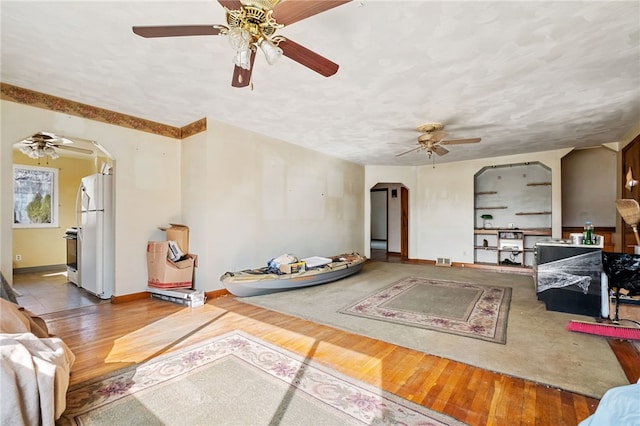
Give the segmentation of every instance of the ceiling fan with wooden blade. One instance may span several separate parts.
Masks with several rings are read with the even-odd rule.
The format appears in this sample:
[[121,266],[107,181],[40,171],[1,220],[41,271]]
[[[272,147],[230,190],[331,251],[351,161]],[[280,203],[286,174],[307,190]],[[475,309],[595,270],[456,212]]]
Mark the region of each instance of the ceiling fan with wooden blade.
[[440,123],[426,123],[416,128],[416,130],[422,133],[418,138],[417,141],[418,146],[410,150],[397,154],[396,157],[417,151],[425,151],[430,159],[434,153],[440,156],[446,155],[450,151],[443,147],[446,145],[457,145],[462,144],[477,143],[481,141],[481,138],[453,139],[445,139],[448,133],[444,131],[444,125]]
[[340,66],[326,58],[280,35],[275,35],[276,31],[286,26],[349,2],[352,0],[217,0],[225,8],[227,25],[181,25],[159,26],[132,26],[133,33],[145,38],[195,36],[226,35],[236,52],[233,62],[235,65],[232,82],[232,87],[245,87],[250,84],[254,61],[258,48],[262,50],[268,63],[273,64],[281,56],[285,56],[326,77],[334,75]]

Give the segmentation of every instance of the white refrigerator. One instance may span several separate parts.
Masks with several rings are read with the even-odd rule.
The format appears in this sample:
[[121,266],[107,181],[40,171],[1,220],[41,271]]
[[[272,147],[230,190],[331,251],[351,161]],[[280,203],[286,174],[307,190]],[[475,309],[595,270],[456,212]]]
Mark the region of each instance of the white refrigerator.
[[77,197],[76,205],[79,246],[78,272],[79,286],[102,299],[110,299],[114,290],[114,268],[115,248],[114,241],[113,176],[98,173],[82,178]]

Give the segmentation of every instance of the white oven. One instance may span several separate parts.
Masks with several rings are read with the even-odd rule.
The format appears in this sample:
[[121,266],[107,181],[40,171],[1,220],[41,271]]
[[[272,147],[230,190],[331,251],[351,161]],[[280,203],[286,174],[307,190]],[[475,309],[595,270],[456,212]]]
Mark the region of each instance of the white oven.
[[79,286],[78,271],[78,258],[79,250],[78,229],[74,227],[75,228],[69,228],[65,231],[66,249],[66,261],[68,280],[78,286]]

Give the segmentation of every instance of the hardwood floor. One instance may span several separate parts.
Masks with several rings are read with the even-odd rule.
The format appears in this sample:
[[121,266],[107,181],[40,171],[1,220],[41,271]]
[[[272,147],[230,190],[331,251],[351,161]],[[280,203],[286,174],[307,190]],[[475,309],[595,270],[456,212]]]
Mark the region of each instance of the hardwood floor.
[[40,272],[34,272],[14,274],[14,282],[13,289],[18,295],[18,303],[23,307],[38,315],[45,313],[49,313],[84,306],[88,306],[111,302],[103,300],[79,288],[75,285],[67,280],[67,276],[66,269],[62,270],[55,270]]
[[[400,396],[414,402],[447,414],[471,425],[575,425],[595,411],[598,400],[426,354],[243,303],[230,295],[210,300],[204,306],[193,309],[152,298],[119,304],[96,304],[42,315],[52,332],[62,338],[77,356],[71,375],[72,385],[116,370],[233,330],[241,330]],[[621,365],[628,363],[637,366],[640,356],[634,346],[615,341],[623,347]],[[630,381],[637,381],[638,369],[627,369]]]

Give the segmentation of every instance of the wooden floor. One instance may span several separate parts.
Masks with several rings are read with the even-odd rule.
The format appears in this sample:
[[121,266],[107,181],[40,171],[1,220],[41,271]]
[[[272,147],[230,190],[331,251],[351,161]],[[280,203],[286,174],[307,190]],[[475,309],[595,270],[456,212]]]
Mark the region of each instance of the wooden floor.
[[[595,411],[598,400],[469,366],[464,364],[415,351],[243,303],[229,295],[208,301],[204,306],[191,309],[152,298],[119,304],[100,304],[42,315],[52,332],[62,338],[77,356],[71,377],[72,385],[189,345],[232,330],[241,330],[321,363],[419,404],[447,414],[471,425],[575,425]],[[640,356],[634,346],[618,341],[614,341],[621,362],[631,382],[638,381]]]

